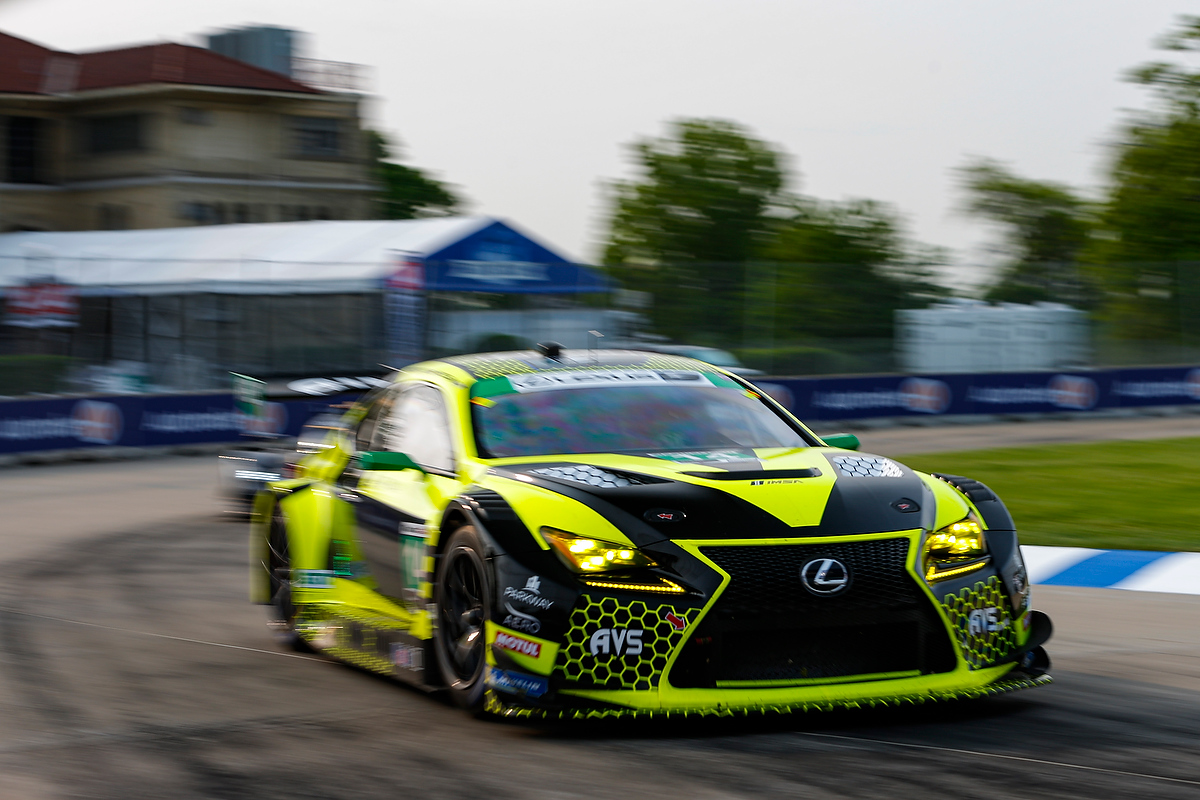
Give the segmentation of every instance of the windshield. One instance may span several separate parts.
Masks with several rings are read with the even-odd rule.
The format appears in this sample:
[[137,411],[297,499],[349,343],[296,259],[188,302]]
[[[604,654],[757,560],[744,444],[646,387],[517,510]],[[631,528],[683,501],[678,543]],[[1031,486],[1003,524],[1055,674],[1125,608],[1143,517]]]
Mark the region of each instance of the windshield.
[[684,451],[732,448],[809,447],[801,434],[765,405],[758,395],[717,374],[671,370],[597,370],[513,376],[478,382],[472,391],[477,442],[482,456],[498,457],[613,452]]

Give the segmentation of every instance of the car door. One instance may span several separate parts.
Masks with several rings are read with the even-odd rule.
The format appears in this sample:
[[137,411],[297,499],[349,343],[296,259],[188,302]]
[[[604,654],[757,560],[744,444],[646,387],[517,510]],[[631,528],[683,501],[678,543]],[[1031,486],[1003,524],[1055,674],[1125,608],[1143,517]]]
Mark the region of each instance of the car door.
[[368,452],[406,454],[419,469],[359,470],[352,492],[355,497],[357,543],[378,592],[411,610],[424,604],[423,587],[428,581],[425,566],[431,521],[435,523],[447,501],[458,494],[457,457],[444,395],[437,387],[424,383],[400,384],[379,400],[379,409],[373,408],[363,423],[373,421],[372,430],[361,432],[359,447],[369,434]]

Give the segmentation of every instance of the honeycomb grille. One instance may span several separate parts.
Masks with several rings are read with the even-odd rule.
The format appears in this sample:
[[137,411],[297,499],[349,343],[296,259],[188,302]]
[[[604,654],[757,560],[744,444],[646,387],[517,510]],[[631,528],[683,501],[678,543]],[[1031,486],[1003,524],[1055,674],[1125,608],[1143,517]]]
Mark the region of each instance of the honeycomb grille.
[[[937,612],[905,567],[909,545],[905,538],[870,541],[806,545],[749,545],[706,547],[700,551],[730,575],[731,581],[689,641],[672,671],[671,684],[683,688],[715,686],[716,682],[805,680],[866,674],[916,671],[927,673],[950,671],[956,665],[953,650]],[[816,596],[803,588],[800,573],[803,566],[822,557],[836,559],[846,566],[852,578],[848,589],[834,596]]]
[[[681,609],[665,604],[584,595],[577,601],[570,618],[570,626],[554,672],[572,683],[573,688],[618,690],[623,689],[649,690],[657,687],[670,655],[682,640],[684,631],[679,625],[686,626],[698,616],[698,609]],[[625,649],[628,649],[629,631],[641,630],[641,652],[634,655],[613,653],[611,634],[613,630],[623,631]],[[592,638],[599,631],[609,631],[609,653],[591,653]]]
[[951,622],[964,658],[972,669],[978,669],[999,663],[1016,652],[1018,645],[1014,621],[1009,611],[1008,596],[998,576],[992,576],[985,582],[976,582],[973,587],[965,587],[955,595],[947,595],[943,600],[943,606]]

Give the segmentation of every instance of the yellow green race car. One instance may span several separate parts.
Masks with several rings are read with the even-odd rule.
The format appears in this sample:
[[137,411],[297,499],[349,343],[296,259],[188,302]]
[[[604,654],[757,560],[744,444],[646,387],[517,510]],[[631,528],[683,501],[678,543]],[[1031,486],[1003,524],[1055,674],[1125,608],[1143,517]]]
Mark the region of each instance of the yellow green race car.
[[552,345],[533,351],[444,358],[409,366],[347,413],[319,450],[300,461],[297,478],[273,483],[256,497],[251,540],[252,597],[271,608],[272,623],[283,640],[431,689],[443,689],[463,708],[500,714],[569,717],[664,713],[717,713],[863,706],[989,695],[1047,683],[1049,618],[1029,607],[1029,589],[1012,518],[989,488],[965,478],[917,473],[888,458],[856,453],[858,441],[848,433],[820,438],[747,380],[702,362],[670,355],[632,351],[565,351]]

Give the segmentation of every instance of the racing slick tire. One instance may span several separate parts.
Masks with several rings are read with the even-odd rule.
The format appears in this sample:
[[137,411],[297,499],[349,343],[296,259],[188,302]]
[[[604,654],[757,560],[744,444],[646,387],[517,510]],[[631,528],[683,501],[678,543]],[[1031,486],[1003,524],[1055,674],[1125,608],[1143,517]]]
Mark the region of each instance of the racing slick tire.
[[310,649],[297,630],[296,621],[299,610],[292,598],[291,587],[291,566],[289,550],[289,539],[285,521],[277,508],[271,518],[268,534],[267,564],[271,600],[268,607],[269,619],[268,624],[280,645],[291,650],[307,653]]
[[485,622],[490,617],[491,603],[483,545],[475,528],[468,525],[454,530],[440,559],[436,575],[435,595],[437,618],[434,646],[436,658],[449,695],[454,704],[473,713],[480,713],[484,704],[486,659]]

